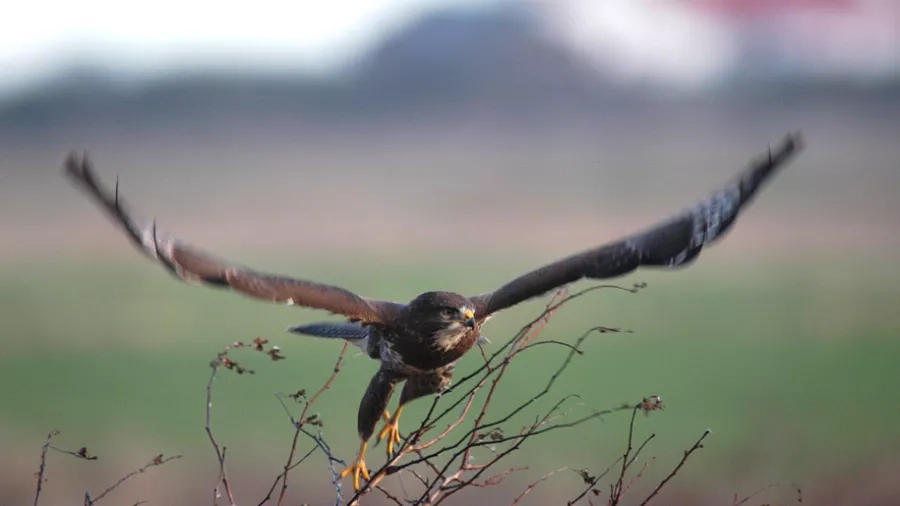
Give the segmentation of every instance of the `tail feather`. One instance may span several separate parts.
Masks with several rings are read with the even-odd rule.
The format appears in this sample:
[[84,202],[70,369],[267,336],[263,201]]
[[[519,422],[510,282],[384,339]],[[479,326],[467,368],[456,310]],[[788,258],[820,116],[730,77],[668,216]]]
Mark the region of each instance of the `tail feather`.
[[324,338],[337,338],[352,341],[365,340],[368,336],[368,329],[352,323],[321,322],[315,323],[292,326],[287,329],[290,332],[306,335]]

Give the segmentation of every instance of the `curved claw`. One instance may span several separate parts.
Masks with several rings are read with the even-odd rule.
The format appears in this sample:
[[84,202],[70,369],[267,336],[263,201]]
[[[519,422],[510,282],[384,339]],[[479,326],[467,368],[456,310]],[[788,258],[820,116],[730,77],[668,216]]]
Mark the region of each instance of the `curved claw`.
[[341,472],[340,477],[342,479],[352,474],[353,478],[354,490],[358,492],[360,489],[360,475],[362,475],[367,481],[371,479],[364,458],[365,450],[368,443],[364,442],[360,446],[360,451],[355,461]]
[[401,444],[402,442],[399,431],[399,418],[403,408],[402,404],[390,419],[386,422],[377,439],[379,442],[384,439],[387,439],[387,454],[389,459],[394,453],[394,444]]
[[388,457],[392,456],[395,443],[399,445],[402,441],[399,432],[399,422],[393,419],[386,424],[378,436],[378,441],[385,439],[387,439],[387,451]]

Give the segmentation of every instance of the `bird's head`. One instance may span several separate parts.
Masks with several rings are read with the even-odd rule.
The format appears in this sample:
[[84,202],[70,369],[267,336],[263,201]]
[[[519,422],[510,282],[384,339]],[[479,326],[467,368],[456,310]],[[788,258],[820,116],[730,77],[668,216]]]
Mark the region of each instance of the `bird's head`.
[[477,325],[474,312],[474,304],[467,298],[458,294],[447,292],[426,292],[413,299],[407,306],[408,316],[411,322],[422,335],[430,337],[438,348],[447,349],[455,345],[463,336],[476,329]]
[[448,292],[427,292],[418,296],[408,304],[408,309],[416,320],[442,324],[440,326],[446,328],[473,329],[476,325],[474,310],[474,304],[467,298],[459,294]]

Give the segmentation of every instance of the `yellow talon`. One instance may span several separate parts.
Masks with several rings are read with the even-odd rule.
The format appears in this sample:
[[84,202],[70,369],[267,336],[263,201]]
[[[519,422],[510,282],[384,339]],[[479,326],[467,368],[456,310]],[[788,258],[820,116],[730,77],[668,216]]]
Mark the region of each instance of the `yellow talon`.
[[364,459],[365,452],[367,447],[367,441],[362,441],[358,455],[355,461],[341,472],[340,478],[344,478],[352,474],[353,476],[354,490],[358,492],[360,489],[360,474],[367,480],[370,480],[370,476]]
[[389,459],[393,454],[394,444],[400,444],[402,440],[399,433],[399,418],[403,408],[402,404],[397,409],[393,417],[392,417],[386,422],[384,427],[379,434],[378,440],[387,439],[387,452]]

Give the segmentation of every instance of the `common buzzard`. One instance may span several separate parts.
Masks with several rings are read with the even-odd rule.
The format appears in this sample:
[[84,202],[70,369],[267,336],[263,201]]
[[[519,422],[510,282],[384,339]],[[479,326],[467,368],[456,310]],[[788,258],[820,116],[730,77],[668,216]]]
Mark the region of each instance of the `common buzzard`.
[[[623,275],[641,266],[677,268],[693,261],[704,246],[717,240],[731,227],[739,213],[766,181],[802,147],[798,135],[790,135],[777,147],[700,203],[643,231],[538,268],[515,279],[493,291],[474,296],[438,291],[422,293],[406,304],[367,298],[337,286],[261,272],[223,261],[159,232],[154,223],[140,223],[131,217],[118,193],[118,184],[113,192],[101,186],[87,157],[70,154],[65,163],[65,173],[89,194],[125,231],[133,243],[175,275],[188,283],[230,288],[254,298],[285,304],[325,310],[346,316],[347,323],[316,323],[291,327],[292,332],[320,337],[345,339],[361,347],[372,358],[380,361],[380,369],[372,378],[362,398],[358,412],[358,430],[361,442],[356,461],[342,472],[342,478],[352,474],[355,488],[359,490],[359,476],[370,478],[364,459],[368,441],[381,417],[388,419],[378,438],[387,440],[388,454],[399,441],[398,420],[405,404],[425,395],[441,392],[449,383],[456,362],[479,341],[481,325],[494,313],[583,278],[602,279]],[[397,409],[391,417],[386,408],[396,386],[405,380]]]

